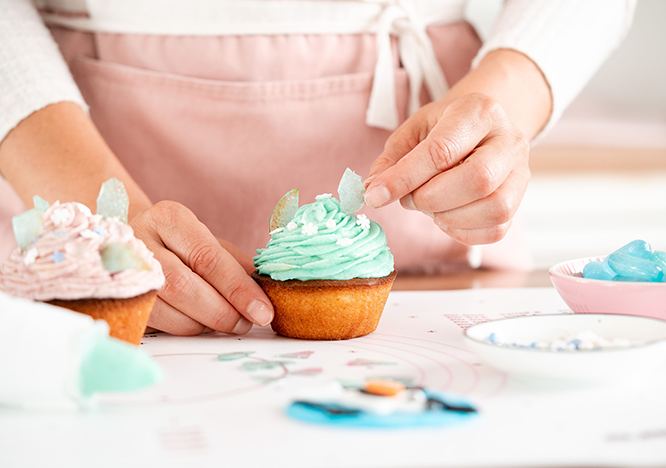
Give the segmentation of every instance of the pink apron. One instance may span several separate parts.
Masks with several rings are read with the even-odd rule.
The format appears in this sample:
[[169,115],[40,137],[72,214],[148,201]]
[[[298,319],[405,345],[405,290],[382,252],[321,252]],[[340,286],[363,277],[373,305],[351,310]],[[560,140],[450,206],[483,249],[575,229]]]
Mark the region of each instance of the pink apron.
[[[116,33],[77,30],[51,24],[52,32],[90,108],[90,114],[102,135],[135,180],[153,201],[175,200],[190,208],[216,236],[229,240],[251,256],[269,240],[268,217],[282,194],[299,187],[301,204],[310,203],[320,192],[336,193],[337,185],[346,166],[367,177],[371,163],[381,152],[390,131],[376,126],[389,127],[393,124],[369,126],[371,93],[379,86],[374,78],[378,65],[378,42],[374,33],[346,34],[263,34],[207,35]],[[470,268],[469,249],[445,236],[424,214],[406,211],[398,203],[376,210],[365,207],[362,211],[384,227],[399,272],[438,273]],[[427,26],[434,53],[449,84],[455,83],[467,72],[481,42],[472,27],[463,20]],[[482,247],[483,266],[524,269],[530,261],[521,243],[520,232],[514,227],[500,245]],[[397,124],[407,117],[411,86],[398,51],[398,41],[392,35],[390,53]],[[1,185],[0,231],[3,256],[14,243],[6,239],[11,232],[9,217],[22,209],[5,196],[8,188]],[[421,100],[426,103],[427,93],[419,87]],[[380,107],[389,100],[374,98]],[[380,109],[380,118],[391,111]]]

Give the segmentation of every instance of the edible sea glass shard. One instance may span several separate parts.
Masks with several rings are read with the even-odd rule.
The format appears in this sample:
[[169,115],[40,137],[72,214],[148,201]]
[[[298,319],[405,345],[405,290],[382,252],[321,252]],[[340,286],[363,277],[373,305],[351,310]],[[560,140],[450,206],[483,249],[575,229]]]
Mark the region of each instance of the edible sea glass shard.
[[116,273],[121,271],[133,269],[136,270],[150,270],[149,266],[139,255],[139,254],[126,244],[118,243],[104,245],[100,250],[100,255],[104,268],[110,273]]
[[648,259],[652,252],[650,244],[642,240],[635,240],[621,247],[611,254],[620,253],[626,254],[634,257],[638,257],[644,259]]
[[283,358],[296,359],[308,359],[313,353],[314,355],[314,351],[299,351],[301,352],[296,352],[277,355],[277,357]]
[[107,218],[112,217],[118,218],[122,223],[128,223],[129,198],[126,190],[122,182],[115,178],[111,178],[102,184],[97,200],[97,213]]
[[630,278],[635,278],[644,281],[658,282],[663,279],[664,273],[660,266],[650,260],[634,256],[617,251],[608,256],[608,263],[613,270],[617,273],[619,277]]
[[93,345],[82,361],[79,376],[79,387],[83,395],[88,397],[96,393],[103,392],[134,391],[155,384],[163,379],[163,372],[158,363],[146,352],[136,347],[112,337],[105,336]]
[[353,213],[361,209],[364,203],[365,191],[365,186],[361,177],[350,169],[347,167],[340,181],[338,188],[338,193],[342,211],[348,214]]
[[37,209],[33,208],[12,218],[12,225],[15,237],[18,244],[22,251],[23,251],[41,234],[43,217],[41,212]]
[[269,233],[279,228],[285,228],[290,221],[292,220],[298,209],[299,199],[299,189],[292,189],[281,198],[274,209],[270,217],[269,224]]
[[34,206],[39,212],[43,213],[48,210],[50,206],[48,202],[42,198],[37,195],[36,194],[33,198],[33,202]]
[[584,278],[588,279],[605,280],[612,281],[618,275],[608,264],[607,259],[602,262],[596,261],[588,263],[584,266],[583,273]]

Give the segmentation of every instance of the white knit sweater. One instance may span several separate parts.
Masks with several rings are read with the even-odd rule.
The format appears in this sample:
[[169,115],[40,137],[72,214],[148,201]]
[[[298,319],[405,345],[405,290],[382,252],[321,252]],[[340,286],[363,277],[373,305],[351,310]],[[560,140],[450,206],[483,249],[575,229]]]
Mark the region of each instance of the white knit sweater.
[[[554,101],[552,114],[546,130],[552,126],[614,48],[620,43],[631,23],[636,0],[507,0],[494,31],[475,58],[473,67],[490,51],[498,49],[514,49],[530,57],[540,68],[549,83]],[[34,112],[50,104],[66,101],[74,102],[87,109],[86,104],[75,84],[57,46],[30,0],[0,0],[0,142],[22,120]]]

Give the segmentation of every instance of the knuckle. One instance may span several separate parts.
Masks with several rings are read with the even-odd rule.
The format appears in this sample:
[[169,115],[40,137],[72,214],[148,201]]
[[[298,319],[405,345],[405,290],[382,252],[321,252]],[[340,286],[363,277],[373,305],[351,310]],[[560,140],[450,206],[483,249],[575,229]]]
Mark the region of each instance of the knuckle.
[[506,223],[504,224],[498,225],[491,228],[487,229],[482,243],[486,244],[492,244],[500,241],[506,236],[510,223]]
[[437,201],[438,195],[437,191],[430,189],[426,187],[422,187],[418,192],[413,198],[415,207],[420,211],[429,212],[437,212],[438,210]]
[[213,246],[206,243],[195,243],[191,248],[189,258],[190,267],[198,274],[201,276],[206,277],[213,273],[217,268],[219,262],[219,258]]
[[228,302],[233,305],[237,305],[241,303],[240,298],[245,294],[246,288],[243,283],[242,278],[237,275],[231,275],[226,273],[222,276],[222,280],[224,283],[224,295]]
[[492,215],[492,221],[498,225],[502,225],[507,222],[511,220],[514,214],[514,209],[511,203],[508,199],[501,197],[497,197],[493,202],[493,206],[491,211]]
[[470,189],[477,198],[484,198],[490,195],[494,191],[496,183],[496,175],[494,170],[487,164],[477,162],[473,162],[474,166],[470,179]]
[[160,295],[167,298],[172,297],[178,297],[183,296],[187,297],[191,296],[193,290],[194,284],[192,280],[191,275],[181,269],[172,269],[165,272],[165,282],[160,292]]
[[460,145],[453,138],[432,138],[427,147],[427,153],[432,165],[437,171],[442,172],[448,169],[454,165],[456,155],[460,153]]

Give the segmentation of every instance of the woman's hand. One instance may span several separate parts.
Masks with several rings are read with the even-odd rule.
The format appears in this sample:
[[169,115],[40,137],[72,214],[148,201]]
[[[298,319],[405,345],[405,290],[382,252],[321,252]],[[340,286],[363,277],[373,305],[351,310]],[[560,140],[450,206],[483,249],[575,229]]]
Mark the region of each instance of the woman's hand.
[[176,202],[163,201],[140,213],[130,221],[136,236],[142,240],[162,265],[166,279],[165,285],[161,289],[149,320],[150,327],[177,335],[191,335],[200,334],[207,328],[226,333],[245,334],[251,329],[253,323],[263,326],[269,324],[274,316],[271,303],[262,290],[248,274],[254,270],[252,260],[232,244],[214,237],[189,209]]
[[552,111],[552,98],[549,86],[540,70],[529,58],[517,51],[501,49],[489,53],[439,101],[426,105],[413,115],[388,139],[384,151],[373,164],[366,185],[366,203],[373,207],[383,206],[399,199],[404,208],[422,211],[432,217],[436,224],[453,239],[468,245],[493,243],[503,238],[524,195],[530,176],[528,164],[529,142],[544,127]]
[[399,199],[404,208],[423,212],[432,217],[437,225],[452,238],[466,245],[495,243],[504,237],[524,195],[530,178],[530,171],[528,166],[529,142],[519,129],[510,121],[501,105],[493,99],[481,94],[468,94],[449,102],[445,99],[425,106],[413,115],[388,139],[384,151],[372,166],[367,184],[366,203],[372,207],[380,207]]

